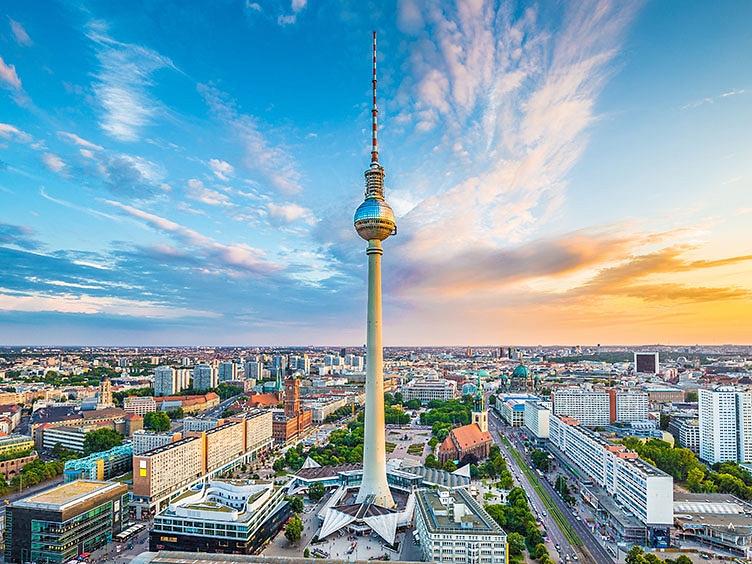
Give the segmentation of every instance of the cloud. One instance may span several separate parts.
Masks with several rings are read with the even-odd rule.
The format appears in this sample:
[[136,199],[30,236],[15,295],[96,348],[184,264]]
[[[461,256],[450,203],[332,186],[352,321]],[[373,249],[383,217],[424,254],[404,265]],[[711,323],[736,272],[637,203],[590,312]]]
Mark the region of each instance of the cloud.
[[236,111],[234,103],[227,100],[225,94],[210,85],[198,84],[198,91],[204,98],[207,105],[230,129],[240,140],[244,144],[245,151],[243,163],[250,172],[259,174],[272,188],[286,194],[293,194],[301,191],[300,176],[295,159],[282,147],[272,145],[254,117],[240,114]]
[[118,42],[108,37],[105,23],[100,22],[91,22],[87,35],[96,45],[96,55],[100,63],[100,70],[93,88],[102,110],[100,127],[111,136],[122,141],[138,141],[141,130],[151,124],[162,108],[161,104],[150,94],[149,89],[153,84],[152,75],[157,71],[164,68],[176,69],[171,60],[146,47]]
[[278,25],[285,26],[296,23],[298,14],[307,7],[307,0],[268,0],[262,3],[246,0],[245,5],[245,12],[248,17],[256,17],[260,16],[270,19],[275,20]]
[[[200,252],[198,255],[192,253],[194,259],[207,261],[203,268],[213,268],[230,270],[238,274],[253,275],[266,275],[280,270],[282,266],[266,259],[264,250],[253,248],[245,244],[237,244],[225,245],[186,227],[180,225],[170,220],[115,201],[106,202],[133,217],[141,220],[154,229],[168,233],[182,244]],[[169,254],[180,255],[184,252],[169,248]]]
[[715,102],[732,96],[744,94],[746,93],[746,89],[733,89],[733,90],[721,93],[722,94],[712,97],[707,97],[697,101],[685,104],[680,108],[683,110],[692,109],[696,108],[705,104],[714,104]]
[[29,46],[34,45],[28,34],[24,28],[21,23],[9,18],[11,29],[16,41],[20,45],[25,46]]
[[234,167],[228,163],[224,161],[217,159],[210,159],[209,164],[210,168],[217,178],[222,180],[227,181],[229,176],[232,176],[234,172]]
[[33,140],[31,135],[20,130],[16,127],[12,125],[4,123],[0,123],[0,137],[7,139],[12,139],[14,138],[18,141],[22,143],[29,143]]
[[58,136],[77,145],[81,146],[87,149],[91,149],[100,151],[103,150],[103,147],[95,144],[84,139],[75,134],[67,132],[59,131]]
[[15,66],[12,64],[6,64],[2,57],[0,57],[0,81],[4,82],[8,86],[16,90],[22,90],[22,84],[16,72]]
[[200,180],[196,179],[191,179],[187,182],[186,195],[188,198],[208,205],[217,206],[232,206],[233,204],[225,194],[206,188]]
[[[628,4],[591,0],[578,3],[548,4],[517,10],[504,3],[462,3],[440,9],[429,3],[403,1],[399,4],[400,18],[414,36],[407,45],[409,68],[395,98],[400,105],[399,128],[414,127],[416,139],[426,142],[425,131],[442,133],[425,165],[414,167],[399,182],[411,188],[409,197],[401,193],[400,186],[389,187],[401,199],[416,205],[397,220],[400,233],[394,244],[411,248],[421,260],[439,259],[441,255],[458,256],[477,248],[499,248],[529,240],[558,214],[566,198],[567,176],[585,149],[587,128],[596,120],[595,101],[612,70],[609,63],[614,59],[627,26],[632,20],[639,3]],[[557,12],[553,17],[542,9]],[[547,27],[555,20],[557,28]]]
[[146,199],[151,198],[163,191],[159,186],[164,174],[159,166],[143,158],[126,155],[120,155],[104,159],[102,166],[105,187],[114,194],[131,198]]
[[54,172],[59,172],[65,168],[66,166],[65,162],[58,156],[52,153],[43,153],[42,159],[44,163],[48,169]]
[[35,250],[41,247],[36,240],[31,237],[35,233],[31,227],[15,225],[4,223],[0,223],[0,245],[11,245],[31,250]]
[[269,218],[282,220],[285,223],[292,223],[298,220],[303,219],[310,224],[314,224],[314,219],[311,211],[297,204],[285,204],[279,205],[272,202],[268,204]]

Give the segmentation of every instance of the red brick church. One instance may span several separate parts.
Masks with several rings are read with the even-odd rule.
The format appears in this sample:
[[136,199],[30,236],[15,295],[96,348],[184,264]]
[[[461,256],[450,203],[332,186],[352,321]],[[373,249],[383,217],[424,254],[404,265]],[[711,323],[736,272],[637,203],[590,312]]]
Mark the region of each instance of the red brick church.
[[488,457],[493,440],[488,430],[488,412],[484,404],[482,389],[479,382],[475,397],[471,424],[452,429],[447,437],[439,446],[437,458],[443,466],[448,460],[461,461],[465,455],[471,454],[481,460]]

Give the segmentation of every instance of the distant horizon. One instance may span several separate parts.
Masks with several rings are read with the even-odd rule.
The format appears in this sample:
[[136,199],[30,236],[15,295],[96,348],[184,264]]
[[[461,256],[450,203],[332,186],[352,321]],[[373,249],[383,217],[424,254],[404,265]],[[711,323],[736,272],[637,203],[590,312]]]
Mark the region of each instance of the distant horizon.
[[[639,349],[648,348],[685,348],[708,347],[748,347],[752,348],[752,344],[723,343],[719,344],[706,343],[686,344],[663,344],[659,343],[649,344],[577,344],[543,344],[529,345],[519,344],[487,345],[467,344],[445,345],[385,345],[384,349],[418,348],[422,349],[461,348],[482,349],[517,348],[527,349],[534,348],[569,348],[573,347],[594,348],[598,347],[605,348]],[[22,344],[14,345],[0,344],[0,349],[32,348],[52,348],[71,349],[94,348],[112,348],[119,349],[138,348],[157,349],[164,348],[187,349],[249,349],[253,348],[264,349],[344,349],[365,351],[365,346],[341,345],[235,345],[140,345],[92,345]]]

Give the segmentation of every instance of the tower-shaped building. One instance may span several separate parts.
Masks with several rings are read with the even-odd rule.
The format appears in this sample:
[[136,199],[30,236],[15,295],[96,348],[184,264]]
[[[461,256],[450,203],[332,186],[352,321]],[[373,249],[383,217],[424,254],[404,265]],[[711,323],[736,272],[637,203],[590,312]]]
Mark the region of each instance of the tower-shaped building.
[[373,38],[373,76],[372,135],[371,162],[365,173],[365,199],[355,212],[354,224],[359,236],[368,242],[366,253],[368,258],[367,341],[366,395],[362,483],[357,498],[359,504],[370,500],[380,506],[390,508],[395,505],[387,482],[386,469],[383,366],[381,265],[382,248],[381,242],[397,231],[394,214],[384,197],[384,183],[385,171],[378,161],[377,120],[378,111],[376,101],[376,35],[374,31]]
[[472,415],[472,423],[476,424],[482,432],[488,432],[488,412],[485,406],[484,397],[480,379],[478,375],[477,389],[475,394]]

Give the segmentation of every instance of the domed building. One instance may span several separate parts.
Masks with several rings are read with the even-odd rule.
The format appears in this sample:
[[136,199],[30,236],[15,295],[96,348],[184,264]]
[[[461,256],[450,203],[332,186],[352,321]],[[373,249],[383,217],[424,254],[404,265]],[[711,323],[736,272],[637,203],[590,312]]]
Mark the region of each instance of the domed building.
[[520,365],[517,366],[512,373],[511,378],[511,389],[517,391],[528,390],[533,387],[533,380],[529,368],[521,361]]

